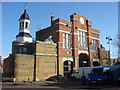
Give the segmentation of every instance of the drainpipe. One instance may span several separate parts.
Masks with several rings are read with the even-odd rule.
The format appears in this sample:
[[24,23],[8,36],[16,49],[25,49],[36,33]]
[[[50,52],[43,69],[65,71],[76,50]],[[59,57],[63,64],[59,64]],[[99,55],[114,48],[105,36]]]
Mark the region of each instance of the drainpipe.
[[34,44],[35,49],[33,50],[35,50],[34,57],[34,73],[33,80],[36,81],[36,41]]
[[[88,42],[87,41],[88,48],[89,58],[90,62],[88,63],[91,63],[91,65],[89,66],[93,66],[92,63],[91,62],[90,51],[90,44],[91,44],[88,36]],[[88,35],[89,36],[90,36],[89,33],[89,23],[87,19],[86,22],[86,23]]]
[[75,50],[74,45],[74,20],[72,20],[72,51],[73,63],[73,68],[75,68],[75,51],[74,48]]

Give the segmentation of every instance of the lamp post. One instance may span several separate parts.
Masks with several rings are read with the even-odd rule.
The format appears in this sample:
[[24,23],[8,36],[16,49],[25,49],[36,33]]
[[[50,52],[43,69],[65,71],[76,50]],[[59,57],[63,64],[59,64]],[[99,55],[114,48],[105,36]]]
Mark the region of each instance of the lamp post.
[[86,78],[84,74],[84,64],[88,63],[86,62],[88,61],[82,61],[83,67],[83,75],[82,77],[83,83],[84,86],[86,82]]
[[108,35],[108,37],[106,37],[107,41],[107,44],[109,44],[109,65],[111,65],[110,56],[110,41],[112,41],[112,37],[111,39]]

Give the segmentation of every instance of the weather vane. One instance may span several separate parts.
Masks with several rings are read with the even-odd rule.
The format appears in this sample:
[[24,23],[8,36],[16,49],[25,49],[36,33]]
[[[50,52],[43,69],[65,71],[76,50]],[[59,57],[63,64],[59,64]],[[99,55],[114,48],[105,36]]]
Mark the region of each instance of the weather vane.
[[25,1],[24,9],[28,8],[28,6]]

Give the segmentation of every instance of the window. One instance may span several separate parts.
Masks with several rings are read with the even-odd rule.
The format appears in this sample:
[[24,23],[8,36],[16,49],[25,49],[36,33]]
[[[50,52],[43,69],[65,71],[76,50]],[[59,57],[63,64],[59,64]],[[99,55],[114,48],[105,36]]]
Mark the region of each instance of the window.
[[92,42],[92,47],[93,51],[98,51],[98,41],[95,39],[93,39]]
[[25,27],[26,28],[28,28],[28,22],[26,22]]
[[87,46],[87,32],[85,32],[79,31],[78,38],[78,42],[80,46]]
[[93,69],[90,73],[90,75],[103,75],[103,70],[101,69]]
[[20,54],[26,54],[27,52],[27,48],[23,47],[21,47],[20,50]]
[[63,47],[66,48],[70,48],[70,34],[68,34],[64,33],[63,36]]
[[22,22],[22,27],[20,28],[24,28],[24,22]]

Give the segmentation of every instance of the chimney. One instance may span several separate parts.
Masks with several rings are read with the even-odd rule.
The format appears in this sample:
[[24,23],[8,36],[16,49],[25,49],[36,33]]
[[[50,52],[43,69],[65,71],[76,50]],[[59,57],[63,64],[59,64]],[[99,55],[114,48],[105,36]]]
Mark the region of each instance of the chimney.
[[52,23],[54,20],[54,15],[52,13],[51,18],[51,25],[52,27]]

